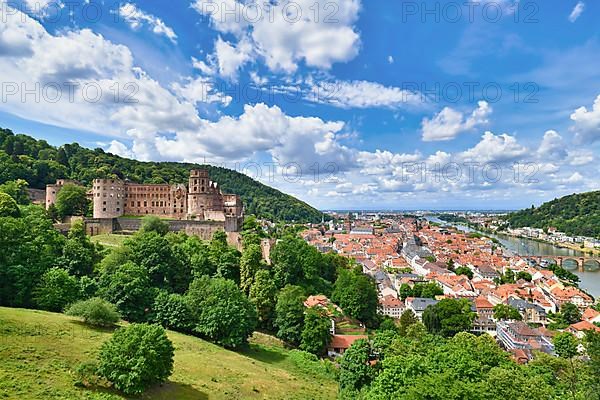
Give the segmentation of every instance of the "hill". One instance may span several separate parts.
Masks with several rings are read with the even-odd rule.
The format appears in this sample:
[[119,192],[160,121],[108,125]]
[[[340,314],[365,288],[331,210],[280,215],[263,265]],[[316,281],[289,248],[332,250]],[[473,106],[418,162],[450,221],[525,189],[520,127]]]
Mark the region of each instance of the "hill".
[[526,226],[544,229],[551,227],[555,227],[559,230],[573,236],[584,236],[600,238],[600,191],[594,191],[585,193],[569,195],[564,197],[547,202],[538,207],[534,207],[509,214],[507,219],[511,227],[522,227]]
[[[260,398],[279,399],[336,399],[337,383],[321,370],[323,364],[311,361],[300,363],[295,361],[294,353],[267,341],[264,335],[246,351],[242,354],[226,350],[197,338],[169,331],[168,335],[175,345],[175,360],[174,371],[168,383],[145,392],[141,399],[176,399],[180,400]],[[74,370],[79,363],[93,359],[102,342],[109,338],[111,331],[91,328],[66,315],[32,310],[4,308],[0,306],[0,398],[39,399],[92,399],[115,400],[124,398],[116,392],[106,388],[81,388],[74,385]]]
[[254,214],[261,218],[279,221],[319,222],[323,214],[306,203],[259,182],[241,173],[228,169],[214,166],[171,162],[144,162],[128,159],[106,152],[99,148],[93,150],[85,148],[76,143],[64,145],[58,148],[52,146],[43,140],[38,140],[26,135],[16,135],[10,130],[0,128],[0,184],[9,180],[25,179],[32,188],[44,189],[46,184],[55,182],[57,178],[75,179],[89,187],[94,178],[112,178],[129,179],[135,182],[146,183],[180,183],[187,182],[190,169],[200,167],[207,168],[212,179],[220,184],[223,191],[240,195],[244,203],[247,214]]

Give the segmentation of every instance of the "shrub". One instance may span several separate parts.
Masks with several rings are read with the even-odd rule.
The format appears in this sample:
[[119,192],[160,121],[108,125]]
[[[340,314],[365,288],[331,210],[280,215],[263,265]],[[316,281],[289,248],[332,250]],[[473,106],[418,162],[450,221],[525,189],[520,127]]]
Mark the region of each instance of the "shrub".
[[62,311],[65,306],[75,301],[79,298],[79,285],[77,279],[69,274],[66,270],[59,268],[52,268],[45,273],[42,277],[34,292],[34,299],[37,306],[43,309],[51,311]]
[[154,313],[153,320],[164,327],[183,332],[190,332],[194,325],[194,320],[192,312],[184,296],[177,294],[170,294],[164,291],[159,293],[155,299],[153,310]]
[[73,304],[66,310],[66,314],[72,316],[82,317],[85,323],[98,326],[112,326],[120,320],[120,315],[117,310],[116,306],[98,297],[94,297],[87,300],[80,301]]
[[141,324],[133,324],[126,327],[118,329],[109,340],[101,346],[99,357],[98,374],[112,382],[115,388],[127,394],[139,394],[152,385],[166,381],[171,374],[173,369],[174,346],[168,338],[165,329],[157,325]]

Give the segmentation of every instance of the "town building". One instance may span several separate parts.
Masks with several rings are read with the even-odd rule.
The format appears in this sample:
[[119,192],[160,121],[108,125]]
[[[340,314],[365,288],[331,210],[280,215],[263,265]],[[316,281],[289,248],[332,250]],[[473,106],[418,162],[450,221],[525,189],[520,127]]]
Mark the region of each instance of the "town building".
[[380,314],[392,317],[398,319],[402,314],[405,308],[403,302],[396,297],[392,295],[387,295],[379,299],[380,309]]
[[532,323],[545,325],[547,322],[547,315],[545,310],[541,306],[529,302],[524,300],[511,297],[508,301],[508,305],[518,310],[522,317],[524,322],[528,323]]
[[428,306],[437,304],[439,301],[429,298],[417,298],[409,297],[405,299],[406,304],[406,308],[411,310],[415,315],[421,322],[423,313]]
[[550,339],[543,335],[538,329],[532,328],[522,321],[498,321],[496,325],[497,327],[497,338],[506,350],[520,349],[525,351],[531,360],[532,351],[536,350],[551,354],[554,354],[554,347]]
[[346,335],[336,334],[332,336],[330,343],[327,346],[327,353],[329,357],[335,357],[342,356],[347,349],[355,342],[361,339],[368,340],[368,335]]

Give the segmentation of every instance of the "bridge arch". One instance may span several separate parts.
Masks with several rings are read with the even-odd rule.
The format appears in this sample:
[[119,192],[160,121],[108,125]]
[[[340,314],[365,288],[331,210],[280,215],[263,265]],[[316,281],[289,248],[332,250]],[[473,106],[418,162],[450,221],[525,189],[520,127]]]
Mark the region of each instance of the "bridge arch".
[[580,262],[578,258],[574,257],[564,257],[562,260],[562,267],[568,270],[577,270],[579,267]]
[[583,269],[586,271],[595,271],[600,270],[600,260],[594,259],[587,259],[583,261]]

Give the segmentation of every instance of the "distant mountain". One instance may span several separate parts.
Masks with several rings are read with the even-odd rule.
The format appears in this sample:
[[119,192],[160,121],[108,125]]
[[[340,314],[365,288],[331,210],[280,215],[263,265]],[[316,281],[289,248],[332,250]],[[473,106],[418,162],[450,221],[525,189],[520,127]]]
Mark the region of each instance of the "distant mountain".
[[265,185],[239,172],[219,167],[186,163],[162,162],[144,162],[128,159],[108,153],[99,148],[92,150],[83,147],[76,143],[63,145],[57,148],[50,145],[45,140],[38,140],[26,135],[16,135],[10,130],[0,128],[0,183],[16,179],[25,179],[32,188],[44,189],[46,184],[55,182],[56,178],[68,178],[77,180],[89,187],[93,179],[113,177],[143,183],[187,183],[190,169],[201,167],[208,169],[212,180],[218,182],[223,191],[240,195],[244,203],[247,214],[254,214],[258,217],[279,221],[317,222],[321,220],[322,213],[308,204],[280,191]]
[[522,227],[526,226],[545,229],[545,228],[554,227],[561,231],[574,236],[587,236],[600,238],[600,191],[590,192],[570,195],[545,203],[538,207],[534,207],[509,214],[508,221],[512,227]]

